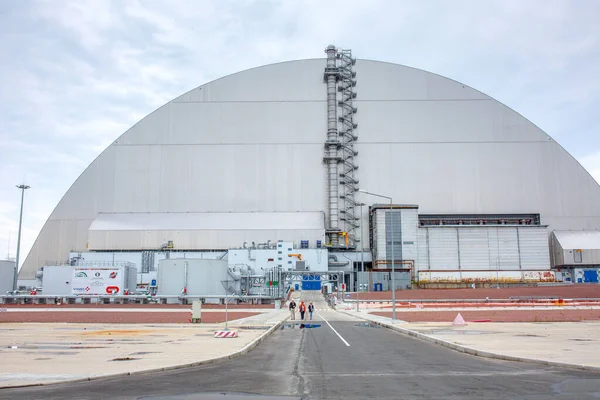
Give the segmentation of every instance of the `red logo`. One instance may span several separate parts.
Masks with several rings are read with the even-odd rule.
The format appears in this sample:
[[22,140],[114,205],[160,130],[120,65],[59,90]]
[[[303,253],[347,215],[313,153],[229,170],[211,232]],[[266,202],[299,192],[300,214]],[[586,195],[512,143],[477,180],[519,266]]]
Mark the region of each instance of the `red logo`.
[[106,291],[108,294],[112,294],[114,290],[115,293],[119,293],[120,289],[118,286],[108,286],[107,288],[106,286]]
[[111,272],[109,276],[111,279],[115,279],[117,276],[117,272]]
[[90,291],[91,290],[90,287],[86,287],[85,289],[86,291]]

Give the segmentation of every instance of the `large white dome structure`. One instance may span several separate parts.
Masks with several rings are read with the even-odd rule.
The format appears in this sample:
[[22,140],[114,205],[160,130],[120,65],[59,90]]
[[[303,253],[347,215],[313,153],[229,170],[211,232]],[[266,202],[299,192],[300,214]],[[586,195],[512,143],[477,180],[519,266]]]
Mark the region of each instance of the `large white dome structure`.
[[[81,174],[50,215],[19,272],[22,279],[32,279],[40,266],[68,260],[70,251],[157,249],[172,240],[174,249],[211,250],[239,247],[243,242],[319,240],[334,247],[346,246],[338,232],[350,232],[350,248],[355,242],[359,203],[386,203],[358,192],[358,188],[393,198],[394,204],[414,204],[422,215],[503,216],[539,215],[537,223],[551,230],[600,229],[600,186],[570,154],[539,128],[513,110],[477,90],[442,76],[401,65],[360,59],[353,63],[349,53],[328,47],[328,58],[292,61],[263,66],[230,75],[191,90],[154,111],[119,137]],[[362,215],[364,226],[369,226],[368,215]]]

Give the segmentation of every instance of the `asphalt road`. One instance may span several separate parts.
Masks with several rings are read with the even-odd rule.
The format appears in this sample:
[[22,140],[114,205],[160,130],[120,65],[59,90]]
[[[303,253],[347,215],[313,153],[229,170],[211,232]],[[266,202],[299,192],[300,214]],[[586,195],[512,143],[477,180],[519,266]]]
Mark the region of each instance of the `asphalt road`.
[[[159,373],[51,386],[0,390],[0,399],[159,399],[200,400],[217,399],[230,400],[259,398],[304,399],[515,399],[531,400],[544,399],[598,399],[600,395],[600,374],[479,358],[456,352],[382,328],[366,326],[363,322],[333,311],[318,311],[310,328],[291,325],[275,333],[246,356],[223,363]],[[326,308],[319,294],[306,293],[305,297],[315,300],[316,308]],[[238,396],[243,393],[252,393],[260,396]]]

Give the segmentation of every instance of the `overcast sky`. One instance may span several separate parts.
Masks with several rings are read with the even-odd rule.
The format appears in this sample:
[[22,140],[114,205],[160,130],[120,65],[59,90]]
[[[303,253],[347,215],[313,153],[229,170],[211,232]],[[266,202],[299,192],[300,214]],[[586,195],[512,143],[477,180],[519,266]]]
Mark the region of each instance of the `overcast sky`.
[[493,1],[313,0],[230,1],[220,0],[74,0],[0,0],[0,259],[15,255],[20,195],[14,185],[25,182],[33,187],[26,192],[22,246],[23,261],[49,214],[73,182],[101,151],[135,122],[178,95],[208,81],[244,69],[285,60],[324,57],[324,49],[329,43],[352,50],[356,57],[398,63],[441,74],[474,87],[515,109],[558,141],[600,182],[600,22],[600,1],[505,0]]

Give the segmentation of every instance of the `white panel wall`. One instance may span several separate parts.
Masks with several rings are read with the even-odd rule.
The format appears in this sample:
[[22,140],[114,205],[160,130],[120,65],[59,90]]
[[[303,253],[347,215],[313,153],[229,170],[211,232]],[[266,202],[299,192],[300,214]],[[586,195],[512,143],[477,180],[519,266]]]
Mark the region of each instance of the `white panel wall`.
[[544,227],[540,227],[538,228],[519,228],[519,232],[521,255],[521,266],[523,270],[533,270],[550,269],[548,228]]
[[429,231],[429,250],[430,270],[458,270],[459,263],[458,256],[458,245],[456,229],[448,229],[442,228],[438,229],[432,228]]
[[460,266],[461,270],[485,270],[490,269],[490,255],[487,231],[475,228],[458,228],[460,256]]
[[[228,261],[229,265],[241,264],[249,266],[261,275],[265,269],[266,270],[276,266],[281,262],[283,268],[287,270],[287,268],[295,268],[295,263],[298,257],[288,257],[288,254],[301,254],[303,259],[311,271],[328,271],[328,250],[323,248],[319,249],[303,249],[293,248],[290,252],[287,247],[282,250],[282,254],[278,254],[279,249],[231,249],[228,254]],[[287,263],[292,260],[292,264]],[[277,259],[281,257],[281,261]]]
[[[116,140],[75,182],[50,216],[24,263],[20,278],[32,278],[39,266],[48,261],[66,260],[70,249],[85,249],[88,227],[99,212],[176,212],[327,211],[326,175],[322,160],[326,135],[326,93],[323,77],[324,59],[315,59],[276,64],[241,72],[204,85],[185,94],[149,115]],[[554,141],[526,119],[482,93],[459,83],[424,71],[387,63],[359,60],[356,65],[357,78],[358,168],[356,177],[364,189],[393,197],[395,203],[419,204],[421,213],[541,213],[542,222],[552,229],[600,229],[600,187],[582,167]],[[370,204],[377,201],[372,198],[364,198]]]
[[418,241],[417,237],[418,215],[418,209],[400,209],[401,217],[402,241],[402,252],[401,256],[403,260],[417,260],[418,256]]
[[[227,262],[223,260],[205,260],[183,259],[161,260],[158,270],[158,295],[176,295],[181,294],[184,286],[187,288],[188,295],[225,295],[225,289],[221,282],[227,280]],[[188,274],[186,283],[185,264],[187,264]]]
[[[542,226],[538,227],[492,226],[464,227],[441,227],[419,228],[419,257],[418,270],[433,270],[482,271],[487,270],[512,271],[529,270],[542,271],[550,269],[549,250],[547,228]],[[426,263],[429,254],[430,266]],[[457,232],[459,237],[458,243],[456,239]],[[429,240],[427,240],[427,230],[429,235]]]
[[376,211],[375,217],[374,232],[374,245],[376,249],[376,259],[382,260],[386,260],[387,249],[386,236],[386,211],[381,209]]
[[233,213],[121,213],[109,214],[105,213],[99,214],[90,227],[89,231],[123,231],[146,230],[229,230],[242,229],[258,230],[267,229],[273,230],[282,229],[315,230],[324,229],[325,217],[323,212],[300,212],[288,213],[284,212],[274,213],[255,212],[249,213]]
[[246,242],[264,243],[268,240],[278,240],[297,241],[301,238],[308,240],[314,244],[318,240],[325,241],[324,230],[303,230],[284,229],[280,230],[197,230],[175,231],[170,230],[150,231],[89,231],[89,250],[96,250],[106,249],[113,250],[128,250],[141,249],[156,250],[169,241],[173,241],[177,249],[224,249],[239,246]]
[[417,231],[418,243],[417,241],[418,253],[418,258],[415,264],[415,269],[421,271],[430,269],[429,262],[429,251],[428,230],[420,227]]
[[5,295],[7,291],[12,291],[14,282],[15,272],[15,262],[7,260],[0,260],[0,295]]
[[[498,247],[499,253],[498,264],[498,268],[502,270],[520,270],[519,239],[517,232],[518,228],[501,228],[497,228]],[[547,255],[549,254],[549,248],[547,242],[544,250]],[[528,231],[529,228],[523,228],[518,231]],[[540,269],[547,269],[550,265],[548,264]],[[547,241],[547,233],[543,233],[545,234]],[[526,250],[523,254],[527,254]],[[522,243],[526,246],[525,242]]]

